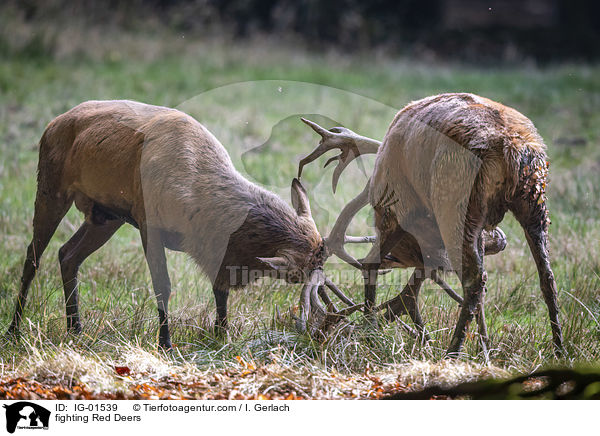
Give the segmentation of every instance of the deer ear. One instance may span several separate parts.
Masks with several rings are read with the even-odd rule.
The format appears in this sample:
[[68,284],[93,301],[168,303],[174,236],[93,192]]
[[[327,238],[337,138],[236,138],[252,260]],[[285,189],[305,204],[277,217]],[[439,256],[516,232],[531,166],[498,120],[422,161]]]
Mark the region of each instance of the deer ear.
[[282,257],[273,257],[267,258],[257,257],[258,260],[262,262],[270,268],[274,270],[285,270],[289,269],[289,264],[286,258]]
[[294,178],[292,182],[291,189],[291,198],[292,204],[294,208],[299,216],[305,216],[310,217],[311,213],[309,201],[306,191],[298,179]]

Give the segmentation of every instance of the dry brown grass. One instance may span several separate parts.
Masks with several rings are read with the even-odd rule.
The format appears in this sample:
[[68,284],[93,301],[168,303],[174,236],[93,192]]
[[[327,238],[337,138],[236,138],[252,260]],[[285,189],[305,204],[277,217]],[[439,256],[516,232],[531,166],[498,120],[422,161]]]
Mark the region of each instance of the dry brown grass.
[[344,374],[312,365],[290,365],[275,352],[271,355],[268,363],[259,364],[239,358],[222,366],[201,369],[192,362],[159,353],[152,353],[132,344],[122,344],[112,355],[99,355],[64,345],[42,349],[31,346],[26,357],[15,365],[3,365],[0,381],[0,398],[27,398],[31,399],[50,398],[106,398],[191,399],[375,399],[391,393],[412,391],[435,385],[447,387],[462,382],[490,378],[506,377],[509,373],[501,368],[469,362],[443,361],[408,361],[372,371],[367,367],[362,374]]

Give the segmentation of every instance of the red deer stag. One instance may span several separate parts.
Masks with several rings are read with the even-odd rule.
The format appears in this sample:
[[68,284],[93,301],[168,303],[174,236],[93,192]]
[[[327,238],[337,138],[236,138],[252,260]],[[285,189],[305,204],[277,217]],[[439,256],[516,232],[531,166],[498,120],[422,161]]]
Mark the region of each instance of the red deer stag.
[[[450,297],[462,305],[463,299],[440,277],[435,269],[425,270],[422,256],[416,258],[411,251],[395,251],[396,257],[389,254],[385,256],[380,269],[416,267],[406,286],[397,297],[379,305],[374,311],[387,310],[383,317],[391,321],[405,313],[409,315],[416,326],[419,333],[426,341],[430,340],[418,307],[418,296],[424,280],[428,277],[438,284]],[[309,126],[322,137],[320,144],[311,154],[301,160],[299,164],[298,177],[301,177],[303,167],[328,151],[338,148],[342,148],[342,153],[329,159],[326,163],[325,168],[332,162],[339,161],[332,178],[332,188],[335,193],[341,172],[356,156],[376,153],[381,145],[379,141],[358,135],[352,131],[343,127],[337,127],[327,130],[312,121],[302,118],[303,122]],[[327,255],[335,255],[356,268],[362,269],[362,264],[346,251],[344,246],[348,243],[362,243],[375,242],[376,238],[372,236],[363,237],[347,236],[346,231],[354,216],[364,207],[369,204],[370,179],[364,190],[344,207],[337,219],[329,236],[325,238]],[[485,255],[496,254],[506,248],[506,237],[501,229],[497,228],[490,231],[484,230]],[[477,316],[484,349],[486,348],[487,336],[483,309]],[[418,333],[403,325],[412,335]]]
[[[274,194],[246,180],[235,169],[226,150],[210,132],[193,118],[177,110],[129,101],[90,101],[81,104],[54,119],[47,127],[40,141],[37,190],[33,223],[33,238],[28,248],[15,310],[9,333],[17,335],[30,284],[40,264],[41,257],[57,227],[73,203],[85,216],[85,221],[69,241],[59,249],[59,258],[64,288],[68,331],[81,332],[78,304],[77,272],[82,262],[105,243],[126,221],[139,229],[157,300],[160,327],[158,344],[165,349],[171,348],[167,311],[171,289],[164,249],[183,251],[191,256],[211,280],[217,308],[216,326],[225,328],[227,324],[227,302],[229,289],[239,287],[265,274],[296,282],[306,279],[303,299],[317,292],[326,280],[321,269],[324,257],[324,246],[311,215],[307,194],[297,179],[291,185],[293,209]],[[309,307],[304,304],[300,327],[307,321]]]
[[[559,354],[562,350],[562,334],[558,317],[557,292],[548,252],[548,212],[546,204],[547,161],[544,144],[531,121],[515,110],[479,96],[463,93],[453,93],[430,97],[409,104],[396,115],[377,153],[374,171],[366,190],[346,207],[344,221],[334,227],[334,241],[327,240],[327,246],[344,260],[363,269],[365,278],[365,309],[367,313],[382,308],[388,308],[392,315],[402,312],[399,306],[416,306],[416,294],[410,283],[401,296],[375,308],[377,270],[383,265],[412,266],[426,270],[435,279],[438,270],[454,270],[460,278],[464,293],[461,312],[448,351],[453,357],[461,350],[468,324],[476,313],[483,317],[483,304],[487,275],[483,263],[483,256],[504,249],[505,237],[496,227],[510,210],[522,226],[538,270],[540,285],[549,313],[555,351]],[[376,142],[339,127],[328,131],[311,122],[306,122],[322,136],[321,144],[300,163],[299,173],[305,164],[334,148],[340,148],[342,153],[328,161],[340,160],[334,175],[334,189],[342,169],[358,155],[376,151]],[[343,249],[345,229],[351,218],[368,199],[374,210],[378,238],[371,252],[359,263]],[[485,337],[485,322],[481,319],[480,332]],[[417,293],[422,280],[415,277]]]

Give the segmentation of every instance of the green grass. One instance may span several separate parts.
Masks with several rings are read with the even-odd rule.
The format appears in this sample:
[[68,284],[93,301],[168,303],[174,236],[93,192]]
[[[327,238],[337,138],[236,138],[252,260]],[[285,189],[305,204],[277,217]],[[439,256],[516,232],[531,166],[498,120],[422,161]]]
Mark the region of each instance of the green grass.
[[[298,121],[297,114],[319,114],[334,119],[363,134],[382,138],[394,112],[411,100],[442,92],[467,90],[513,106],[533,120],[548,145],[550,160],[551,257],[559,289],[560,318],[563,324],[567,355],[559,363],[553,358],[549,323],[535,268],[518,223],[510,216],[501,225],[510,240],[505,252],[485,259],[490,278],[486,302],[492,364],[511,370],[526,370],[546,365],[598,362],[600,353],[600,67],[569,64],[541,69],[535,67],[484,69],[475,66],[426,64],[367,55],[348,57],[340,53],[315,55],[265,42],[231,45],[216,41],[185,41],[170,35],[129,37],[95,47],[93,37],[73,41],[71,52],[50,57],[14,54],[0,62],[0,235],[0,325],[4,330],[10,321],[27,244],[30,240],[37,159],[36,145],[47,122],[82,101],[93,99],[132,99],[154,104],[183,107],[210,128],[228,149],[240,171],[289,199],[289,184],[296,171],[298,159],[316,145],[316,136]],[[232,295],[229,303],[231,329],[225,341],[214,338],[211,332],[215,309],[210,285],[185,254],[169,253],[170,273],[175,293],[170,302],[173,341],[184,358],[202,367],[227,365],[238,355],[266,361],[275,349],[293,364],[315,365],[349,373],[418,359],[442,360],[459,311],[455,303],[428,281],[421,302],[423,314],[434,340],[428,348],[414,342],[397,323],[375,330],[365,326],[358,314],[323,343],[295,333],[285,311],[297,303],[299,287],[264,280]],[[35,347],[43,349],[71,341],[76,350],[111,355],[117,343],[137,343],[150,351],[156,347],[157,315],[152,289],[136,230],[126,225],[107,245],[88,259],[81,268],[80,304],[84,334],[77,338],[66,335],[63,297],[56,252],[77,228],[83,217],[73,208],[55,233],[30,292],[22,343],[5,345],[0,352],[2,364],[11,366]],[[319,228],[326,235],[342,205],[360,191],[365,179],[356,166],[343,177],[335,197],[330,190],[331,169],[323,171],[316,162],[303,173]],[[378,299],[393,297],[409,275],[405,270],[388,275],[379,290]],[[207,92],[221,86],[267,79],[305,82],[319,86],[284,83],[279,97],[271,83],[231,86]],[[359,277],[350,271],[342,284],[357,301],[363,299]],[[350,228],[354,234],[372,233],[368,211],[363,211]],[[484,362],[475,336],[467,340],[464,359]],[[333,262],[328,268],[348,270]],[[457,279],[447,278],[459,290]],[[277,310],[285,315],[277,320]]]

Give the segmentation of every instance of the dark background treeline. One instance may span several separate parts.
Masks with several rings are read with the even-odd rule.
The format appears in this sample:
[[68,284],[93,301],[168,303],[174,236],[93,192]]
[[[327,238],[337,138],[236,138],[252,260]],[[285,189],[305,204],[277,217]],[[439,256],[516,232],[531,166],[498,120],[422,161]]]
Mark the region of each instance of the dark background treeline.
[[558,61],[594,61],[600,56],[600,2],[587,0],[427,0],[335,0],[329,1],[305,0],[83,0],[6,0],[0,11],[9,10],[13,16],[26,22],[63,22],[71,20],[81,21],[88,26],[111,26],[133,31],[142,31],[161,27],[191,35],[211,37],[250,38],[258,35],[293,41],[311,50],[324,50],[332,48],[349,51],[362,51],[375,48],[406,55],[419,57],[495,63],[532,59],[539,62]]

